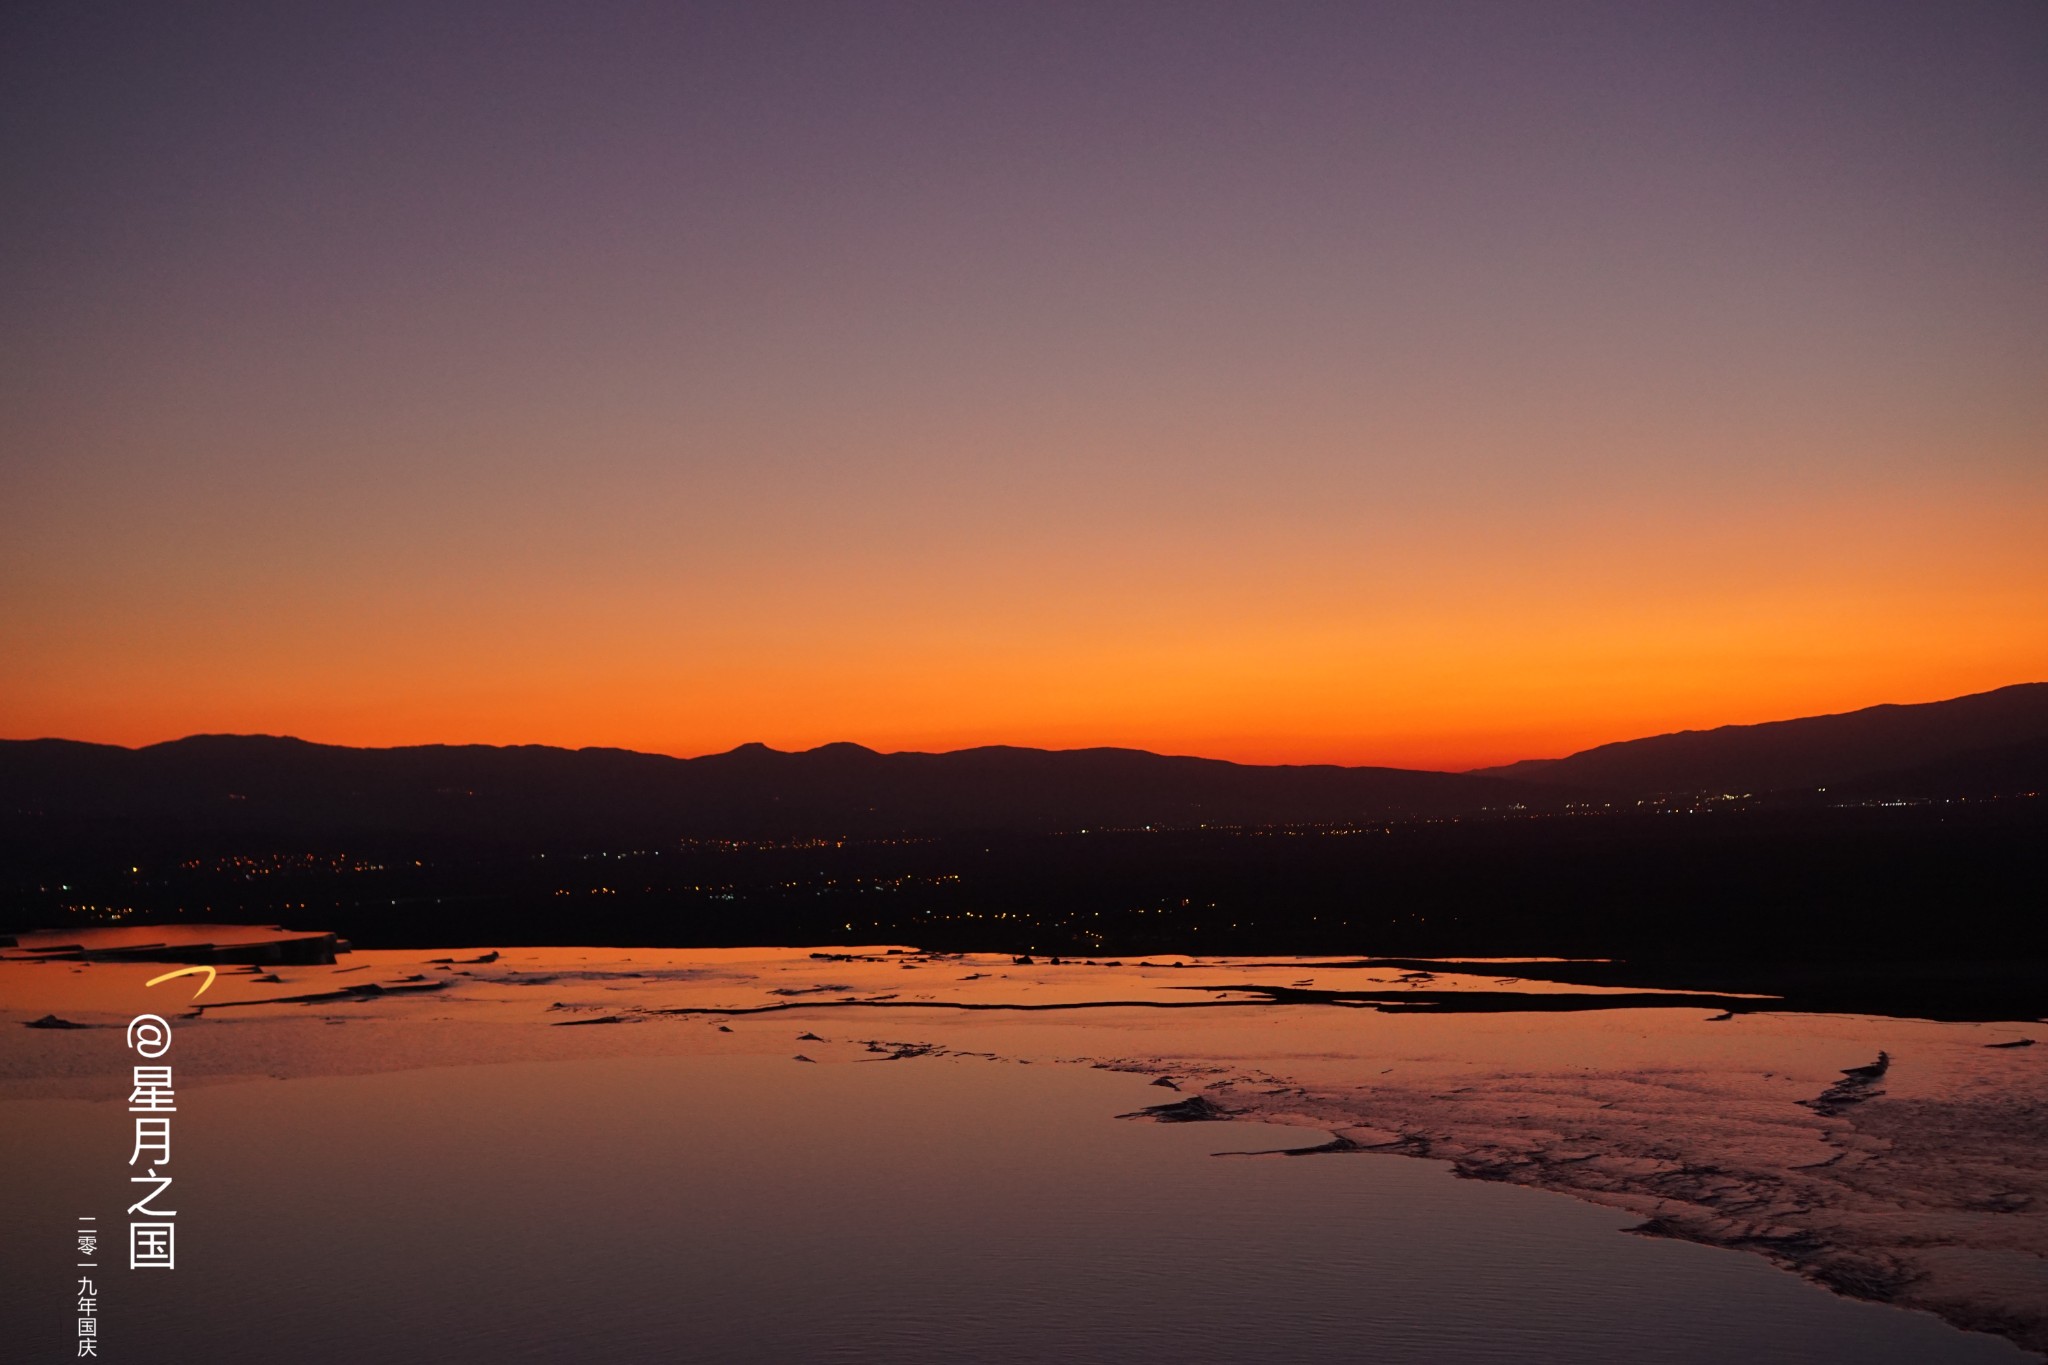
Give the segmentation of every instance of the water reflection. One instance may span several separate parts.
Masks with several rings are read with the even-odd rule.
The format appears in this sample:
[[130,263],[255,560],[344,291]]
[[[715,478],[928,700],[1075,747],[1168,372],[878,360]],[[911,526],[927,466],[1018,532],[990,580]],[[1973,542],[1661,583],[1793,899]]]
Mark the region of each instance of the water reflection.
[[[954,1059],[818,1066],[751,1056],[519,1064],[214,1087],[192,1092],[180,1125],[181,1267],[170,1275],[113,1274],[101,1329],[126,1357],[183,1365],[220,1359],[671,1362],[1352,1362],[1994,1362],[2026,1358],[2004,1342],[1960,1333],[1927,1316],[1837,1299],[1749,1256],[1616,1234],[1628,1218],[1555,1195],[1449,1179],[1440,1165],[1388,1157],[1212,1158],[1214,1150],[1302,1145],[1302,1130],[1229,1125],[1158,1127],[1109,1119],[1161,1095],[1129,1075]],[[12,1284],[56,1283],[77,1191],[96,1180],[117,1212],[119,1109],[39,1100],[8,1105],[7,1169],[37,1182],[11,1181],[9,1227],[52,1226],[46,1245],[10,1236],[6,1269]],[[0,1327],[55,1360],[73,1353],[55,1297],[9,1294]]]

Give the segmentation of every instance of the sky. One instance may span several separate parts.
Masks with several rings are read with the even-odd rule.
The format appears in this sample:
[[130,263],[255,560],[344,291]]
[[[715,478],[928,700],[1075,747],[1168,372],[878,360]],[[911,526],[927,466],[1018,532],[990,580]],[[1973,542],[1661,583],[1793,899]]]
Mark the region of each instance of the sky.
[[851,740],[883,749],[1112,744],[1252,760],[1464,768],[1664,731],[1939,698],[2048,677],[2048,7],[2037,0],[1817,3],[546,4],[8,5],[0,26],[0,734],[144,744],[196,732],[274,732],[334,743],[526,742],[690,753]]

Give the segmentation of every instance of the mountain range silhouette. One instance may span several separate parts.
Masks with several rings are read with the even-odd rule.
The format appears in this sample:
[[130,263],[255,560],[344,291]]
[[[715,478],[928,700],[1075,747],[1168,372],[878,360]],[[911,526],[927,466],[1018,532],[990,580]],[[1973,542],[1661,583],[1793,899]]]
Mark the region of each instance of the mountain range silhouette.
[[72,821],[146,824],[161,831],[308,833],[409,832],[485,837],[681,834],[696,836],[830,835],[1157,825],[1261,825],[1442,817],[1703,795],[1852,800],[1994,797],[2038,791],[2048,779],[2048,683],[2029,683],[1939,702],[1654,736],[1468,773],[1327,765],[1255,765],[1118,748],[1059,750],[990,746],[943,753],[882,753],[848,742],[790,753],[755,744],[691,759],[612,749],[474,745],[352,749],[275,736],[200,735],[135,749],[54,739],[0,741],[0,810]]

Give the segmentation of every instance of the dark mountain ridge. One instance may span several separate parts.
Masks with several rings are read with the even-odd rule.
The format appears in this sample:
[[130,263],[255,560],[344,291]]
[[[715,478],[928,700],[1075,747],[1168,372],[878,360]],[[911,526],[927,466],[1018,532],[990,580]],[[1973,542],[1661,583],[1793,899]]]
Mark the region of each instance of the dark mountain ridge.
[[571,838],[592,833],[718,836],[887,834],[1114,825],[1349,821],[1450,814],[1523,799],[1513,783],[1458,774],[1330,766],[1262,767],[1120,749],[1052,751],[995,746],[944,753],[881,753],[848,743],[789,753],[755,745],[688,760],[607,748],[570,750],[540,746],[427,746],[360,750],[268,736],[196,736],[138,749],[49,740],[0,742],[0,805],[15,812],[81,820],[146,822],[168,829],[324,834],[405,832]]
[[1377,767],[1258,765],[1113,748],[1051,751],[998,745],[943,753],[882,753],[848,742],[792,753],[757,744],[689,759],[615,749],[469,745],[359,749],[270,736],[201,735],[135,749],[62,740],[0,741],[0,814],[11,821],[144,829],[165,835],[414,835],[523,842],[628,837],[820,837],[1078,829],[1093,826],[1334,824],[1564,808],[1573,800],[1627,800],[1670,792],[1765,793],[1829,788],[1854,798],[2002,795],[2037,789],[2048,774],[2048,684],[2025,684],[1953,700],[1623,741],[1569,756],[1462,774]]
[[1560,786],[1612,796],[1642,797],[1670,793],[1764,793],[1837,787],[1872,796],[1980,795],[1996,787],[2022,791],[2048,775],[2039,741],[2048,739],[2048,683],[2027,683],[1935,703],[1875,706],[1847,713],[1663,735],[1607,744],[1555,760],[1532,760],[1476,771],[1473,775]]
[[[2048,869],[2048,801],[2007,798],[2038,790],[2048,754],[2033,687],[1941,704],[1649,740],[1590,752],[1621,776],[1606,792],[1530,779],[1585,766],[1566,759],[1497,776],[1329,766],[1267,767],[1115,749],[884,754],[846,743],[793,754],[754,745],[689,760],[611,749],[466,746],[354,749],[265,736],[201,736],[135,749],[52,740],[0,743],[0,928],[115,923],[284,923],[378,946],[546,943],[699,946],[913,943],[934,948],[1103,955],[1164,952],[1564,955],[1669,963],[1674,985],[1713,966],[1723,987],[1773,990],[1759,963],[1874,963],[1918,974],[1886,1008],[2034,1012],[2048,927],[2035,911]],[[1706,762],[1740,762],[1738,792],[1790,777],[1831,788],[1746,801],[1630,799],[1728,773]],[[1982,995],[1985,962],[2019,981],[2018,994]],[[1962,982],[1930,1005],[1928,963]]]

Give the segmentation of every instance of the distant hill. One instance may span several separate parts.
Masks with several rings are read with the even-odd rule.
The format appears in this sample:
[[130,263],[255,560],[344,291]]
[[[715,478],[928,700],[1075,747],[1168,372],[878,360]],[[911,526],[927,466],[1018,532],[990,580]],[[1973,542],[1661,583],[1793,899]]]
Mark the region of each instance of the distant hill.
[[1518,784],[1483,777],[1371,767],[1261,766],[1109,748],[1066,751],[989,747],[946,753],[879,753],[850,743],[791,753],[751,744],[723,754],[684,759],[609,749],[467,746],[354,749],[265,736],[197,736],[138,749],[51,740],[0,742],[0,809],[76,821],[133,823],[169,832],[311,834],[423,834],[482,837],[863,835],[1115,825],[1348,821],[1462,812],[1525,798]]
[[[1937,996],[1893,993],[1885,1007],[2015,1019],[2036,1014],[2048,925],[2035,911],[2048,871],[2048,799],[1925,804],[1915,798],[2039,791],[2048,751],[2041,686],[1949,702],[1631,742],[1494,776],[1326,766],[1257,766],[1115,749],[883,754],[845,743],[792,754],[754,745],[690,760],[607,749],[472,746],[352,749],[263,736],[201,736],[135,749],[52,740],[0,742],[0,927],[244,922],[338,933],[361,945],[598,944],[694,946],[882,944],[1089,956],[1166,952],[1618,957],[1694,968],[1720,961],[1727,989],[1762,955],[1784,961],[1991,962],[2014,989],[1986,994],[1976,968],[1957,968]],[[1641,805],[1632,797],[1664,791],[1772,791],[1786,793],[1757,803]]]
[[1857,778],[1838,784],[1838,789],[1853,795],[1905,798],[2008,796],[2025,793],[2048,793],[2048,736],[2022,742],[1970,750],[1906,769]]
[[2048,777],[2048,684],[2028,684],[1950,701],[1646,738],[1470,774],[1327,765],[1263,766],[1111,748],[1056,751],[995,746],[944,753],[881,753],[850,743],[786,753],[755,744],[688,760],[614,749],[466,746],[357,749],[268,736],[202,735],[136,749],[59,740],[0,741],[0,811],[21,838],[30,825],[185,836],[429,837],[504,843],[583,839],[940,834],[979,830],[1042,831],[1103,827],[1326,823],[1474,814],[1511,807],[1558,808],[1574,797],[1633,798],[1667,792],[1766,792],[1823,787],[1860,797],[1998,794],[2040,787]]
[[2029,683],[1945,701],[1913,705],[1882,705],[1842,714],[1678,733],[1607,744],[1556,760],[1529,760],[1473,774],[1627,796],[1693,792],[1760,793],[1825,787],[1868,796],[1978,795],[2021,790],[2048,778],[2048,683]]

